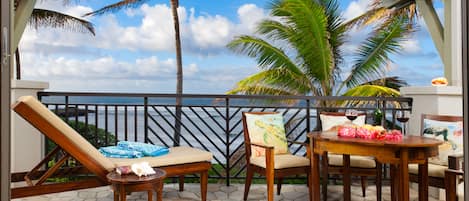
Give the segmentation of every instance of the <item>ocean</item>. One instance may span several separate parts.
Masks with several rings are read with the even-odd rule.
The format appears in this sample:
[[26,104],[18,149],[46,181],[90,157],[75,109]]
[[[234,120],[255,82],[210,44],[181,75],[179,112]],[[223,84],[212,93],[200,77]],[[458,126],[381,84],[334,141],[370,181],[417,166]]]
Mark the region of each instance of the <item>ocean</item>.
[[[241,119],[242,111],[257,110],[274,110],[264,103],[255,103],[244,100],[237,100],[232,102],[228,112],[228,119],[225,102],[210,98],[184,99],[182,109],[180,145],[187,145],[207,150],[214,154],[214,162],[225,164],[230,158],[239,156],[235,153],[242,149],[244,141]],[[68,120],[77,120],[81,122],[87,122],[116,135],[118,140],[127,140],[145,142],[145,126],[144,103],[143,98],[132,97],[128,98],[104,97],[70,97],[68,101],[69,107],[77,107],[82,111],[89,110],[84,115],[70,116]],[[148,98],[148,139],[150,143],[166,146],[173,146],[175,117],[175,98]],[[289,137],[301,141],[306,140],[306,109],[294,108],[276,110],[284,113],[284,117],[288,124]],[[65,97],[46,97],[42,97],[42,102],[49,105],[49,109],[64,109]],[[312,129],[316,124],[315,115],[308,119]],[[298,146],[293,146],[292,151],[298,150]],[[315,114],[315,110],[310,110],[311,114]]]

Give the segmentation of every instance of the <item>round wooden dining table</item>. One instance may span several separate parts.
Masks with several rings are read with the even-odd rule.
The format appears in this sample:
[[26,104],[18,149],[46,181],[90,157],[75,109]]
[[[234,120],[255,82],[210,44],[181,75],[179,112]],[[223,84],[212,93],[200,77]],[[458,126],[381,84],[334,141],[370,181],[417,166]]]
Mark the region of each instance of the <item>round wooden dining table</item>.
[[344,186],[344,201],[350,201],[350,155],[372,156],[379,162],[383,164],[391,164],[391,200],[409,201],[409,180],[408,163],[414,163],[418,164],[419,179],[419,200],[424,201],[428,200],[428,157],[438,156],[438,146],[443,142],[435,139],[419,136],[405,136],[400,140],[388,140],[366,139],[337,136],[337,132],[332,131],[314,132],[309,134],[311,153],[311,176],[310,185],[313,189],[312,201],[320,201],[320,174],[319,170],[320,162],[319,160],[320,156],[327,156],[328,151],[337,154],[343,154],[343,161],[344,167],[343,172]]

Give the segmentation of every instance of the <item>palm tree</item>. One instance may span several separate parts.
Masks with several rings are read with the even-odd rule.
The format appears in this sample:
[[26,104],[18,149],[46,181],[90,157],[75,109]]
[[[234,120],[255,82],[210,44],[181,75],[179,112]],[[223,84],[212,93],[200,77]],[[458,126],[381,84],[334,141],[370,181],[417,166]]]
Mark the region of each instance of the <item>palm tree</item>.
[[[181,128],[181,124],[182,110],[181,111],[182,100],[181,96],[183,92],[183,80],[182,57],[181,44],[179,24],[179,19],[177,9],[179,6],[179,0],[170,0],[172,14],[173,18],[175,33],[175,40],[176,56],[177,68],[176,99],[176,109],[175,113],[176,117],[175,122],[174,146],[179,145],[180,140],[179,136]],[[134,7],[140,5],[148,0],[123,0],[116,3],[108,5],[102,8],[97,10],[90,13],[85,14],[85,16],[92,15],[100,15],[108,12],[112,12],[117,11],[123,8]]]
[[417,24],[419,15],[418,14],[417,6],[415,1],[408,1],[408,3],[398,7],[390,9],[385,7],[385,4],[383,4],[383,0],[372,0],[370,3],[369,10],[361,15],[360,15],[346,23],[350,26],[356,26],[361,27],[366,26],[377,23],[378,26],[375,27],[375,30],[379,30],[384,28],[393,21],[395,17],[404,17],[408,18],[407,27],[412,30]]
[[[385,72],[385,64],[389,61],[389,53],[396,53],[400,47],[399,42],[412,30],[405,27],[409,19],[405,17],[395,17],[386,28],[378,30],[359,47],[350,73],[342,82],[341,75],[343,68],[343,53],[340,48],[345,41],[347,26],[340,17],[337,0],[276,0],[270,5],[273,18],[264,20],[257,25],[257,33],[263,37],[243,35],[237,37],[226,46],[237,53],[246,55],[256,59],[261,71],[238,82],[236,86],[227,93],[232,94],[259,94],[282,95],[302,95],[325,96],[338,95],[389,96],[399,96],[398,90],[381,85],[374,85],[383,79]],[[391,79],[384,78],[385,83],[392,83],[400,87],[403,82],[395,78]],[[320,102],[324,106],[336,103],[326,102]]]
[[[72,31],[88,33],[95,35],[95,31],[92,23],[82,19],[69,15],[55,11],[45,9],[41,9],[35,8],[32,12],[31,16],[29,19],[28,24],[32,27],[36,29],[40,27],[45,27],[60,28]],[[20,54],[19,48],[17,48],[15,52],[16,70],[16,79],[19,80],[21,79],[21,75]],[[15,9],[17,6],[21,0],[15,0]]]

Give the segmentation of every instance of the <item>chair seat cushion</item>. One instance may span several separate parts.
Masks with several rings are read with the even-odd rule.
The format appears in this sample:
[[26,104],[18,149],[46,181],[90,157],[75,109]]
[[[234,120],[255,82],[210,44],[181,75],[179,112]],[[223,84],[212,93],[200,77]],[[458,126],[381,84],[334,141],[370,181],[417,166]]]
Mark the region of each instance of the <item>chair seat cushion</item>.
[[460,201],[464,200],[464,182],[463,182],[459,184],[458,183],[457,192],[458,200],[462,200]]
[[192,163],[198,162],[211,161],[212,159],[212,154],[209,152],[195,148],[189,147],[181,146],[179,147],[173,147],[169,148],[169,153],[165,155],[156,157],[147,157],[127,159],[117,158],[108,158],[117,166],[127,166],[136,163],[144,162],[148,162],[152,167],[159,167]]
[[[298,156],[290,154],[283,154],[279,155],[274,155],[274,169],[281,169],[297,167],[310,166],[310,161],[307,157]],[[266,168],[266,160],[265,156],[260,156],[262,157],[251,157],[250,162],[254,165],[261,167]]]
[[[362,168],[374,168],[376,167],[376,163],[373,157],[351,155],[350,158],[350,165],[351,167]],[[336,154],[328,154],[329,165],[334,166],[343,166],[343,159],[342,155]]]
[[[444,178],[445,176],[445,170],[449,168],[446,166],[439,165],[433,164],[428,164],[428,175],[432,177]],[[409,164],[409,173],[414,174],[418,174],[418,164]]]

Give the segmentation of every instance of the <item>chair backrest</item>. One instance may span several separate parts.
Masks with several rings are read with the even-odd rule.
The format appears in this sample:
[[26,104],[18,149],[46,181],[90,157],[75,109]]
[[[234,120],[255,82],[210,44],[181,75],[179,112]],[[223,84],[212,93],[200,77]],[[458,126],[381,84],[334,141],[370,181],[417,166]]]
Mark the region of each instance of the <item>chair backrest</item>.
[[72,128],[35,98],[31,96],[24,96],[19,98],[17,102],[12,105],[13,110],[51,140],[77,160],[88,169],[102,179],[105,179],[106,174],[116,166],[109,159],[105,157],[92,145]]
[[463,151],[463,132],[462,128],[463,122],[463,117],[461,116],[435,115],[427,114],[422,114],[421,119],[421,136],[436,138],[441,140],[445,142],[439,146],[439,157],[434,157],[429,159],[429,163],[441,165],[448,165],[448,155],[458,153]]
[[[333,129],[337,126],[338,126],[350,121],[346,117],[345,112],[320,112],[320,122],[321,130],[325,131]],[[354,120],[353,123],[360,126],[365,124],[366,118],[366,114],[364,113],[360,113],[357,115],[357,119]]]
[[[246,116],[249,115],[265,115],[280,114],[277,112],[244,112],[242,113],[242,117],[244,136],[245,148],[247,160],[249,163],[249,158],[253,155],[251,147],[251,146],[248,145],[251,143],[251,135],[249,131],[248,121]],[[286,140],[285,142],[285,151],[288,152],[288,149],[286,145]],[[275,151],[277,154],[279,150],[277,149]],[[283,125],[283,121],[281,127],[284,128]]]

